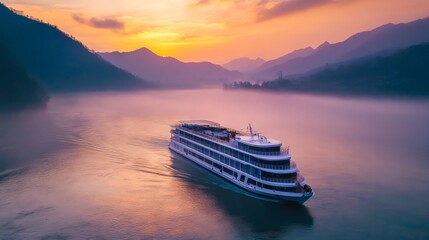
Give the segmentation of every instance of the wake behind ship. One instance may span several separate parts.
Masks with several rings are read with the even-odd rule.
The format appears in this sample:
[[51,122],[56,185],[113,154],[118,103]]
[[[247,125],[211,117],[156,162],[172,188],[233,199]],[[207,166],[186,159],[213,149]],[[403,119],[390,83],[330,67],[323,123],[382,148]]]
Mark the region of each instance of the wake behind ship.
[[289,152],[289,148],[282,147],[282,143],[278,140],[270,139],[254,133],[249,123],[249,133],[245,133],[240,131],[224,127],[217,123],[204,120],[193,120],[191,121],[183,121],[173,126],[169,148],[204,168],[212,172],[226,180],[252,193],[268,198],[279,201],[302,204],[314,194],[310,186],[306,184],[304,179],[298,172],[297,165],[292,161]]

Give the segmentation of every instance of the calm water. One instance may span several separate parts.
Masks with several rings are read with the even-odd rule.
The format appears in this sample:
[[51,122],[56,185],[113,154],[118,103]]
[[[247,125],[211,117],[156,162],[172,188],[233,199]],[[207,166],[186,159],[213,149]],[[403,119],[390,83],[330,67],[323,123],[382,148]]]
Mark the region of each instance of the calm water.
[[[298,95],[286,95],[251,92],[226,92],[219,90],[197,91],[162,91],[120,94],[114,93],[54,96],[47,110],[0,117],[0,239],[429,239],[429,102],[398,100],[366,100]],[[304,206],[290,206],[265,202],[250,197],[238,189],[207,173],[168,150],[170,124],[182,119],[210,119],[238,129],[243,128],[250,122],[254,128],[267,136],[279,139],[291,147],[293,158],[316,193]]]

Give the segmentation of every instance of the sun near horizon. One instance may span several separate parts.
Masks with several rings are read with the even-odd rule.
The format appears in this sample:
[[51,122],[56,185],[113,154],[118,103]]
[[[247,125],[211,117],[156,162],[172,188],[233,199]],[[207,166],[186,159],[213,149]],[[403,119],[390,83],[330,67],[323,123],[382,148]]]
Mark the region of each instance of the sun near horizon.
[[120,2],[95,0],[91,1],[78,0],[71,2],[63,0],[4,0],[3,3],[26,14],[57,26],[62,30],[72,35],[96,52],[131,51],[145,46],[163,57],[170,56],[186,61],[209,61],[222,64],[239,57],[261,58],[268,60],[276,58],[296,49],[310,46],[314,48],[326,41],[333,43],[341,41],[358,32],[369,30],[384,24],[407,22],[429,16],[429,5],[426,0],[385,0],[294,0],[284,1],[278,0],[252,1],[240,0],[236,1],[220,0],[178,0],[148,1],[126,0]]

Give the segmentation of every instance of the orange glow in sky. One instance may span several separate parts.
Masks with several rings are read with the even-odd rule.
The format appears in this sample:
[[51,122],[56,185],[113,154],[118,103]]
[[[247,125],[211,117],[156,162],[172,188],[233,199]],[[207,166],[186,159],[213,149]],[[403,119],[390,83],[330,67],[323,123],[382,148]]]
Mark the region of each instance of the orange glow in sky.
[[74,36],[90,48],[100,52],[111,51],[129,51],[143,47],[147,47],[159,55],[175,57],[184,61],[211,61],[217,63],[223,63],[238,57],[261,57],[268,60],[278,57],[296,49],[309,46],[316,47],[325,41],[334,42],[342,41],[354,33],[371,29],[389,22],[396,23],[412,21],[421,18],[429,17],[429,5],[427,0],[265,0],[261,1],[251,0],[162,0],[158,1],[146,0],[125,0],[119,1],[97,0],[76,0],[72,1],[60,0],[4,0],[3,3],[12,8],[23,11],[27,14],[58,26],[62,30]]

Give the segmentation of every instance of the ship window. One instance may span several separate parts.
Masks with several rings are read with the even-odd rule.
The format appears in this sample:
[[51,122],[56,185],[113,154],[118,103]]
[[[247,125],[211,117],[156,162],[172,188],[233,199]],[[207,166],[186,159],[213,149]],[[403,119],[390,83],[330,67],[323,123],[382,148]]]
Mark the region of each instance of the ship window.
[[233,175],[233,171],[227,168],[223,168],[223,171],[231,175]]
[[237,159],[238,155],[238,151],[232,150],[232,156],[236,157]]
[[262,171],[262,177],[273,178],[277,178],[282,179],[287,178],[291,178],[296,176],[296,173],[282,174],[273,173]]
[[245,176],[243,175],[240,176],[240,181],[244,182],[245,178]]
[[213,162],[213,166],[219,169],[220,171],[222,169],[221,165],[217,164],[218,163]]
[[284,187],[273,186],[269,185],[263,184],[263,187],[267,189],[281,191],[286,191],[286,188]]
[[254,161],[258,163],[271,165],[280,166],[284,166],[288,167],[290,166],[290,162],[289,160],[273,161],[268,161],[255,158],[254,157]]
[[204,159],[205,162],[211,165],[212,165],[212,161],[208,160],[209,159]]
[[280,147],[279,146],[277,147],[262,147],[264,148],[259,147],[249,146],[249,149],[253,151],[266,152],[278,152],[280,151]]
[[256,186],[256,181],[252,179],[248,178],[247,183],[252,185]]
[[252,171],[253,173],[252,169],[254,168],[249,165],[245,165],[246,172],[250,174]]

